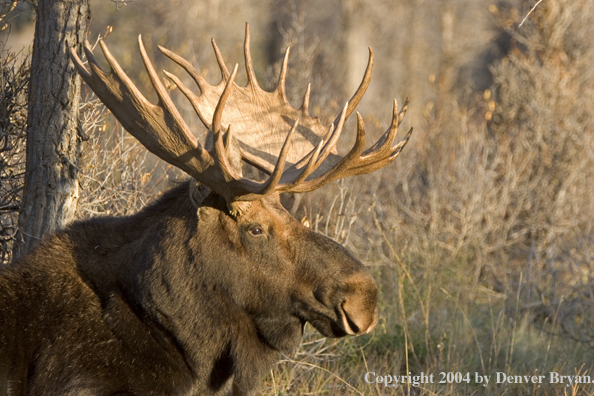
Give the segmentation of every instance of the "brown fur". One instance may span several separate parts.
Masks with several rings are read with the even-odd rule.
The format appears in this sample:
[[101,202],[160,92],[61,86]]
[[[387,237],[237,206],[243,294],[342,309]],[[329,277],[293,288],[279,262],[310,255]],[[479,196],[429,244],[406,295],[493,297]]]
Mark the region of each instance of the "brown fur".
[[45,239],[37,249],[20,260],[0,270],[0,395],[194,395],[253,394],[261,378],[282,353],[291,353],[299,344],[304,323],[308,321],[325,336],[342,336],[346,334],[345,319],[356,332],[372,329],[377,321],[377,290],[373,280],[361,263],[335,242],[304,227],[283,209],[276,195],[253,202],[248,212],[236,218],[229,216],[224,199],[212,193],[197,211],[189,199],[188,184],[173,189],[134,216],[97,218],[76,223]]

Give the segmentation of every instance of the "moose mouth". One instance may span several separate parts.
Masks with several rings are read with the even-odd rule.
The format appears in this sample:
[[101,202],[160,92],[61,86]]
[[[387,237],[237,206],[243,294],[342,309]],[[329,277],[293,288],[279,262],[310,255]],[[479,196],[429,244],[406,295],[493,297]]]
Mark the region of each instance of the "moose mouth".
[[325,337],[342,337],[348,335],[354,336],[371,333],[375,328],[379,320],[377,298],[377,287],[373,278],[364,271],[358,271],[343,279],[338,279],[334,277],[328,277],[311,290],[298,290],[292,295],[294,314],[308,322]]
[[378,313],[376,308],[371,312],[367,311],[359,312],[349,312],[347,303],[343,302],[331,310],[324,306],[322,309],[314,309],[310,306],[305,313],[298,316],[302,322],[308,321],[318,332],[327,337],[343,337],[347,335],[355,336],[369,333],[374,330],[378,322]]
[[345,332],[350,335],[356,335],[358,334],[360,329],[359,328],[353,321],[349,316],[345,309],[344,308],[345,303],[343,302],[340,307],[340,311],[342,318],[342,326]]

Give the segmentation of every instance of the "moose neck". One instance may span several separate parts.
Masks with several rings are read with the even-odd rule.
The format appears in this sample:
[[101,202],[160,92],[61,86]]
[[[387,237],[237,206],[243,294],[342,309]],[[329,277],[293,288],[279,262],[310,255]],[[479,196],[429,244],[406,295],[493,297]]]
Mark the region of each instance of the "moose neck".
[[[278,357],[278,351],[263,340],[253,319],[234,301],[235,285],[239,275],[233,271],[233,258],[224,260],[221,255],[229,243],[228,236],[222,228],[220,217],[228,217],[224,200],[216,195],[209,196],[204,203],[205,207],[199,211],[190,200],[188,182],[167,192],[154,203],[131,217],[98,219],[75,224],[70,229],[70,238],[84,239],[86,230],[89,236],[85,243],[73,243],[79,250],[76,254],[88,256],[91,250],[93,257],[77,260],[82,274],[103,301],[104,306],[112,306],[109,300],[118,299],[131,308],[134,313],[146,323],[155,337],[167,339],[178,348],[186,363],[201,383],[206,377],[211,388],[218,389],[231,380],[241,389],[249,389],[257,384],[260,377]],[[300,340],[300,330],[290,342],[293,348]],[[96,228],[111,228],[96,233]],[[93,285],[99,278],[103,285]]]

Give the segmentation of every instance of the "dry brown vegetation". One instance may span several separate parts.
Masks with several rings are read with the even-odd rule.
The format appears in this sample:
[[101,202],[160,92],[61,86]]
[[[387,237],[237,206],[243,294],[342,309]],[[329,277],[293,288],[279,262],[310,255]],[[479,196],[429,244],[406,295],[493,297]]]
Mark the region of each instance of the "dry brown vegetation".
[[[0,38],[0,247],[0,262],[5,263],[11,261],[13,244],[17,233],[17,224],[24,177],[25,163],[25,127],[27,116],[27,91],[29,76],[29,61],[28,57],[23,58],[7,47],[6,39]],[[0,4],[0,33],[9,29],[6,22],[8,14],[16,8],[16,2],[9,2],[5,1]]]
[[[493,376],[499,371],[514,375],[557,372],[563,375],[594,374],[594,231],[592,224],[594,209],[594,4],[589,0],[553,0],[540,2],[521,27],[517,26],[537,1],[375,1],[264,1],[260,3],[175,0],[119,3],[119,12],[111,1],[93,2],[94,29],[104,33],[106,24],[115,26],[108,43],[136,81],[148,82],[138,66],[134,40],[142,32],[157,64],[183,75],[154,51],[158,42],[191,60],[214,83],[219,77],[208,41],[214,35],[228,63],[240,60],[244,21],[252,25],[254,58],[262,85],[273,86],[283,48],[292,45],[288,86],[291,103],[298,104],[308,82],[312,82],[312,112],[328,121],[347,98],[354,77],[360,74],[367,44],[375,50],[377,65],[372,86],[360,110],[377,136],[386,127],[391,98],[411,97],[411,109],[404,124],[415,126],[414,137],[395,164],[374,175],[354,178],[300,197],[290,206],[295,216],[346,245],[373,270],[381,290],[381,322],[374,334],[356,339],[326,340],[309,331],[298,354],[281,362],[264,383],[264,395],[322,394],[333,395],[472,394],[489,395],[594,394],[593,385],[507,384],[474,384],[474,373]],[[181,176],[159,163],[107,116],[92,96],[83,107],[87,143],[79,216],[132,213],[168,185],[167,180]],[[385,374],[457,372],[471,374],[471,383],[429,384],[410,390],[405,387],[386,388],[363,381],[367,371]],[[203,134],[188,104],[178,100],[194,127]],[[2,190],[8,170],[18,175],[18,168],[2,162]],[[7,66],[9,57],[3,53],[2,64]]]

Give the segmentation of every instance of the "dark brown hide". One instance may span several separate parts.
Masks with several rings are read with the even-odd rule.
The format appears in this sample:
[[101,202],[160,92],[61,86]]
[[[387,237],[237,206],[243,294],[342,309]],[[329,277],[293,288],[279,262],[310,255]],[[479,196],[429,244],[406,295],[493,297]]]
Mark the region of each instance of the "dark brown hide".
[[189,200],[188,184],[183,184],[164,194],[159,200],[132,217],[107,217],[78,222],[47,238],[35,251],[0,271],[0,395],[198,395],[251,394],[281,353],[290,353],[298,346],[306,320],[327,337],[366,333],[377,324],[377,289],[366,269],[341,246],[331,240],[304,227],[284,210],[276,194],[253,202],[249,211],[238,218],[230,217],[223,198],[211,193],[198,211]]

